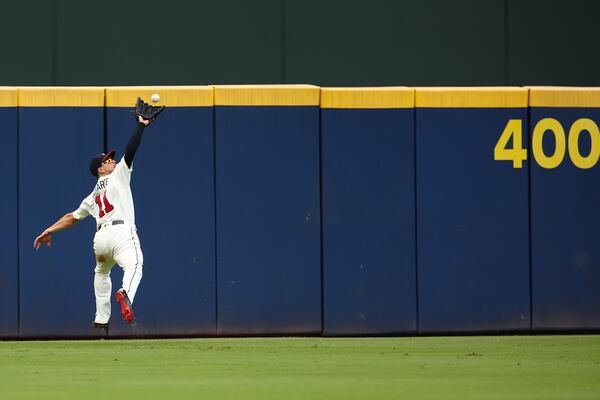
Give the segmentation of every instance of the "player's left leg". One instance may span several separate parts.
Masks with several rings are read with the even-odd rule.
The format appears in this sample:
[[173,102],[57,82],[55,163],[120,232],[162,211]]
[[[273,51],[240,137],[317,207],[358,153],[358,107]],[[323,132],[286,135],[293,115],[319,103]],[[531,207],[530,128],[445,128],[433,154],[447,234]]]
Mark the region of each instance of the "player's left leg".
[[123,238],[114,255],[115,262],[122,267],[124,272],[123,277],[122,290],[123,288],[126,292],[132,304],[133,303],[137,290],[143,275],[143,262],[144,260],[138,236],[134,228],[128,228],[127,237]]
[[123,227],[124,229],[120,230],[120,237],[119,244],[115,252],[114,257],[115,261],[124,269],[122,288],[115,294],[116,300],[120,303],[123,319],[127,322],[132,322],[133,318],[133,312],[131,305],[133,302],[143,274],[143,255],[140,245],[138,236],[133,227]]

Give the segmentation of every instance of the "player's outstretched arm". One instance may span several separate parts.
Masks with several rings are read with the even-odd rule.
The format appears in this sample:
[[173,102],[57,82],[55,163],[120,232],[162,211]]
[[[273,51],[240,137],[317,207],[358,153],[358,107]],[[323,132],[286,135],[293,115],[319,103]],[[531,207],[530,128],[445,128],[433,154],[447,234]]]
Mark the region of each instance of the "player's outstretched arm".
[[132,163],[136,152],[142,139],[144,128],[149,125],[150,121],[145,119],[141,116],[138,116],[138,122],[132,135],[126,147],[124,157],[128,167],[131,168]]
[[62,217],[56,222],[45,230],[34,240],[33,246],[37,251],[41,246],[42,244],[46,243],[48,247],[51,247],[52,233],[60,231],[69,228],[76,224],[79,220],[74,217],[72,213],[68,213]]
[[131,168],[134,156],[141,141],[144,128],[154,122],[160,113],[164,111],[165,106],[150,106],[139,97],[138,97],[136,101],[134,112],[137,117],[138,122],[134,131],[127,145],[124,158],[128,167]]

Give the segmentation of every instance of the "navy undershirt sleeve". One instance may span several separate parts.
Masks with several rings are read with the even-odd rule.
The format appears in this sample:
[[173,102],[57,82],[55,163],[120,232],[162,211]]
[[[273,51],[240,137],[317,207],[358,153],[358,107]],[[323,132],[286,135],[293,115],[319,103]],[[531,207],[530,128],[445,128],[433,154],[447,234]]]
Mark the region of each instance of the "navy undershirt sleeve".
[[134,157],[142,138],[145,126],[142,122],[138,122],[132,135],[126,147],[124,158],[127,165],[130,169],[132,164]]

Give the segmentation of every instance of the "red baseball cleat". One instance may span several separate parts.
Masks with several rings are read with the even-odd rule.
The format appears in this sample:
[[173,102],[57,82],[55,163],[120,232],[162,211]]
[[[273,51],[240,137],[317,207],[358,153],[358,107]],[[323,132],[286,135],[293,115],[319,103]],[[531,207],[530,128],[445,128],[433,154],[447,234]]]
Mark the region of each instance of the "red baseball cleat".
[[130,323],[133,321],[133,312],[132,308],[131,303],[124,289],[119,289],[115,294],[116,301],[120,304],[122,317],[125,322]]

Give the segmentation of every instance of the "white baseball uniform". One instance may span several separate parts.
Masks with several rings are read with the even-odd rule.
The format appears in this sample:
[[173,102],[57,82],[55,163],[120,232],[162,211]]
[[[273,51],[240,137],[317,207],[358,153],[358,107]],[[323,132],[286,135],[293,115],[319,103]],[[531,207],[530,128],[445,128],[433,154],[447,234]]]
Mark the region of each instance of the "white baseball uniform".
[[77,210],[73,212],[73,217],[79,220],[91,215],[96,219],[97,229],[94,239],[94,250],[97,262],[95,270],[94,286],[96,299],[96,310],[95,323],[108,323],[111,311],[110,297],[112,290],[112,283],[110,277],[110,271],[116,262],[124,271],[122,287],[126,292],[131,303],[133,303],[136,292],[142,277],[143,263],[143,257],[138,236],[136,231],[133,199],[130,186],[132,168],[129,168],[123,157],[115,167],[112,173],[99,178],[92,193],[83,200]]

